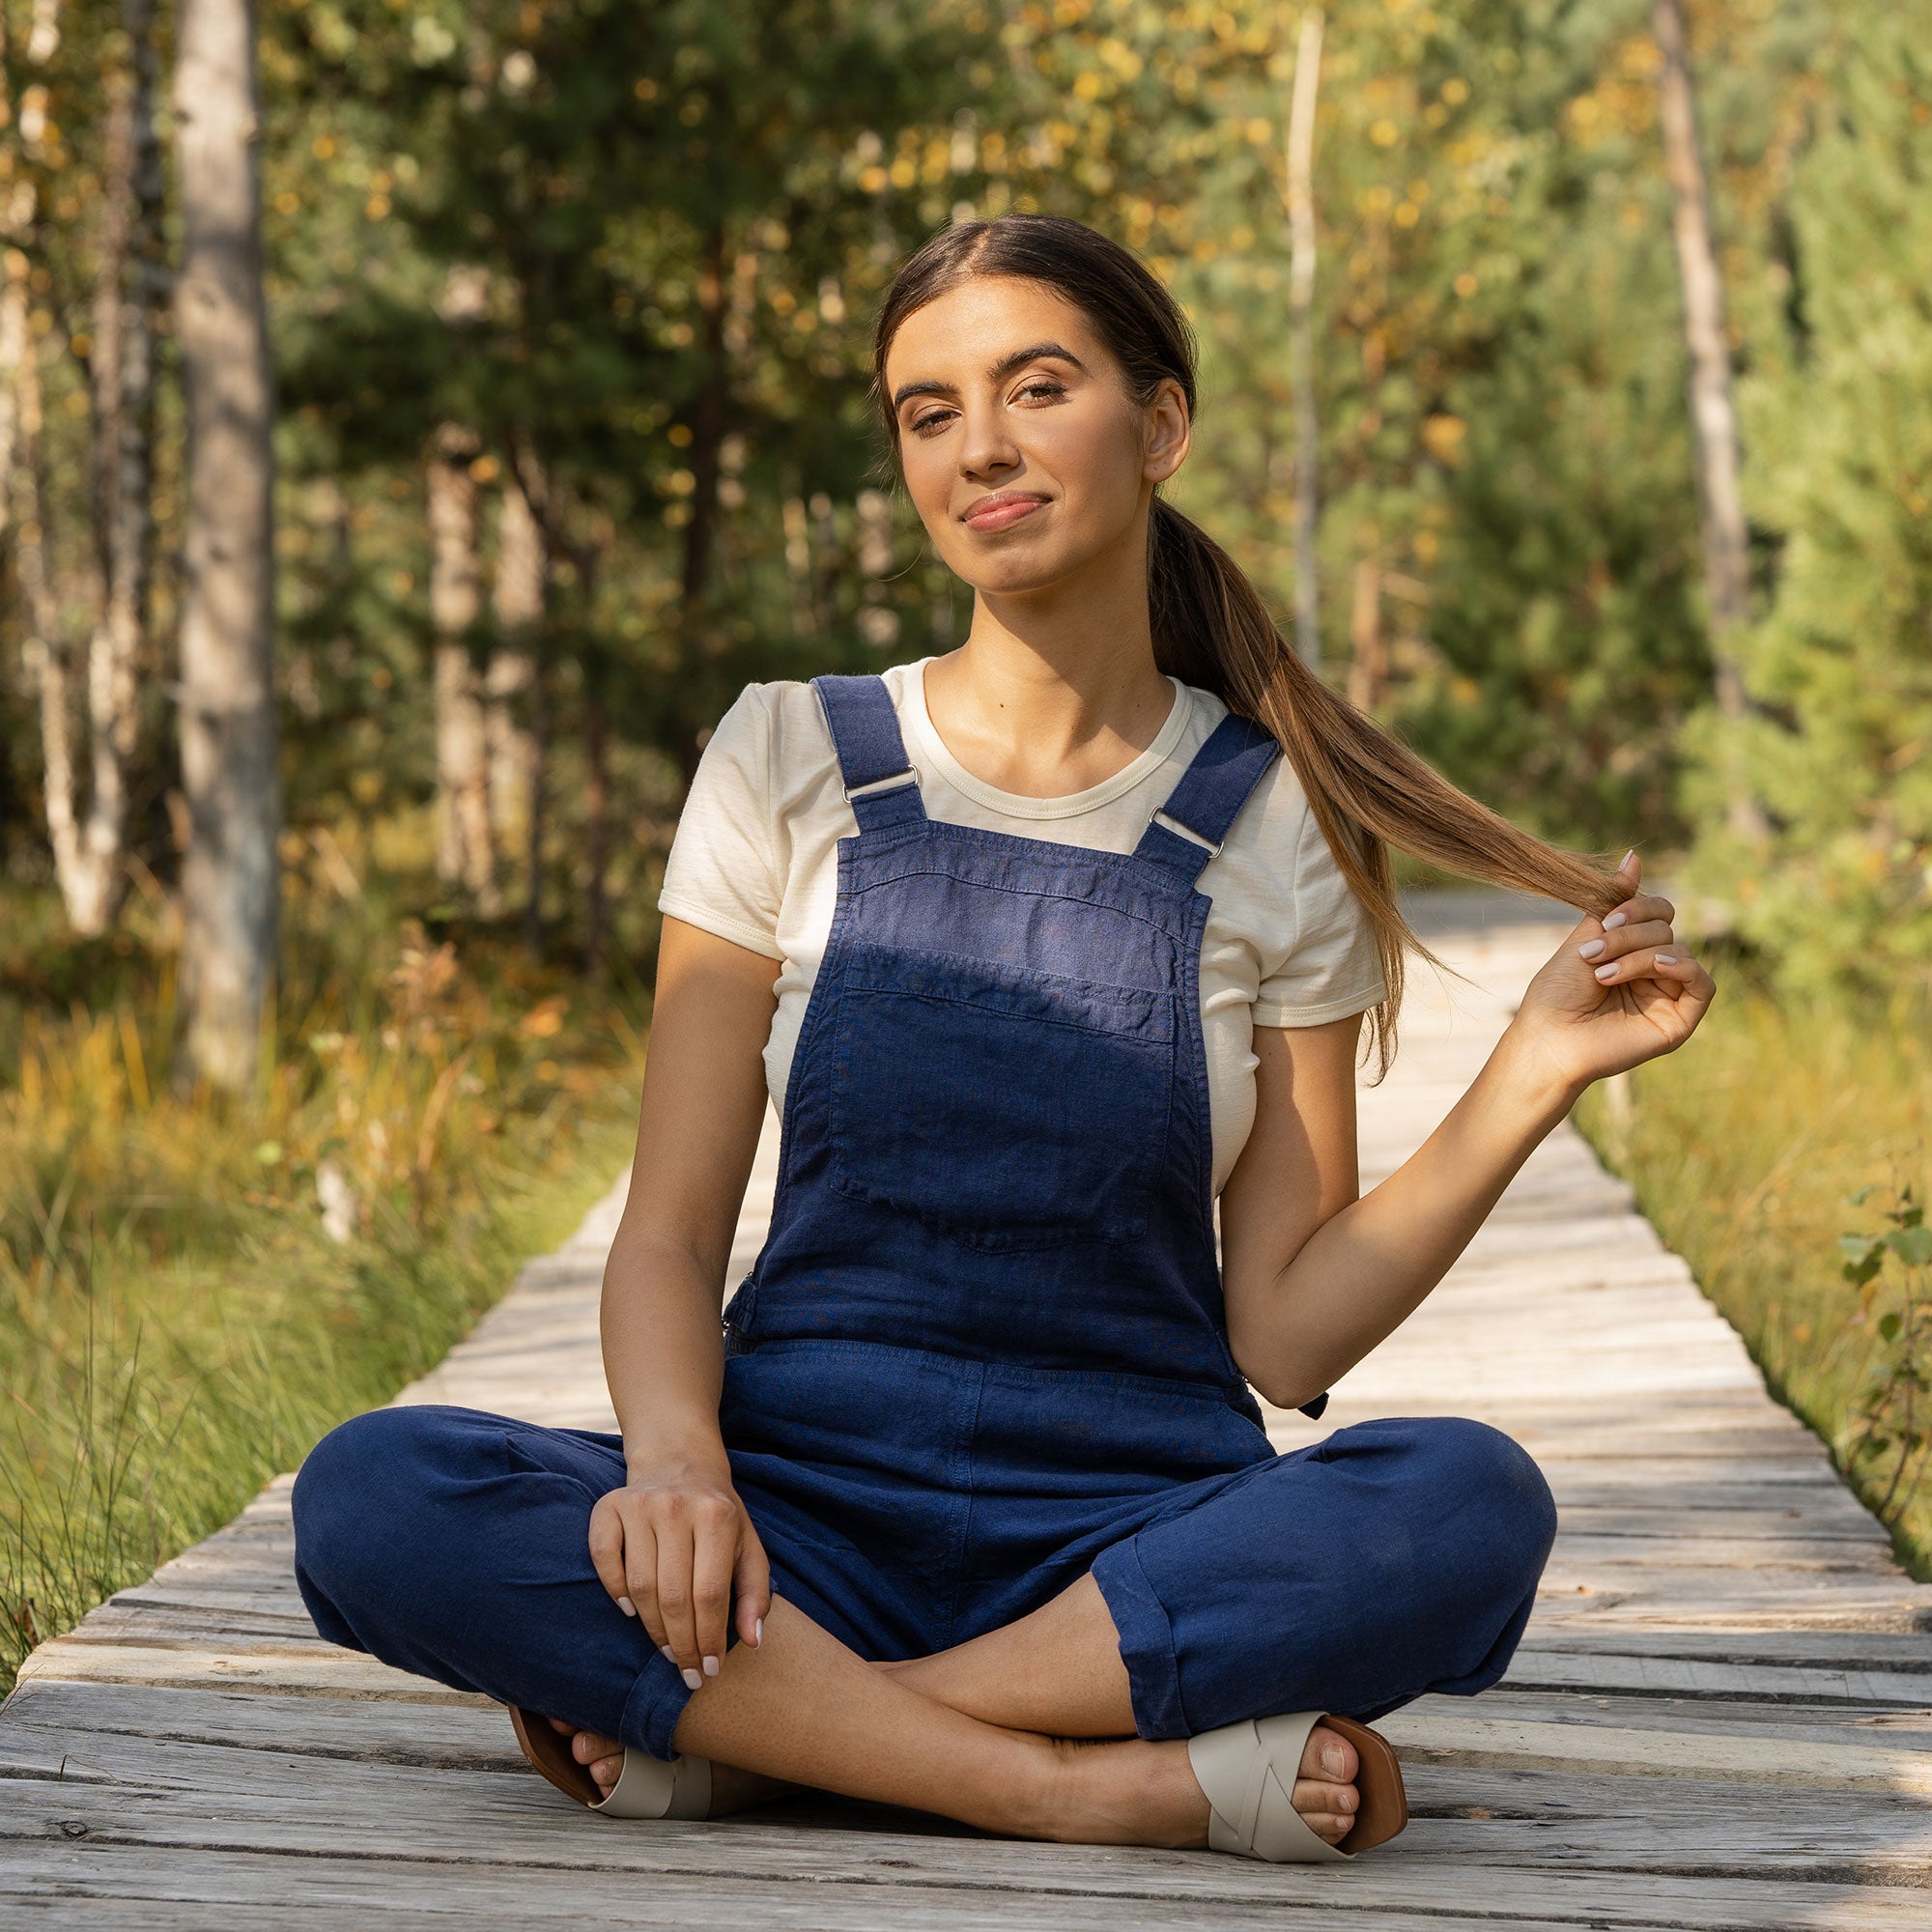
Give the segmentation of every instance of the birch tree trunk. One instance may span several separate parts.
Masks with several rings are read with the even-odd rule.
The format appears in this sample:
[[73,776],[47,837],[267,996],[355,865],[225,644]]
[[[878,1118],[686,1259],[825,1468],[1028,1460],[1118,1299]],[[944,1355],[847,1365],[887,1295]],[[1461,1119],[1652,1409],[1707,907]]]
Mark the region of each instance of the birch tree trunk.
[[[5,259],[0,267],[0,367],[5,376],[6,408],[0,422],[0,493],[14,535],[14,558],[23,612],[22,657],[28,686],[38,697],[44,809],[57,883],[72,920],[76,907],[86,917],[85,870],[77,811],[71,650],[59,603],[45,483],[44,416],[39,355],[32,328],[31,258],[40,203],[35,177],[24,170],[14,181],[3,204]],[[6,20],[0,16],[0,109],[29,163],[41,159],[43,111],[34,109],[35,90],[30,88],[16,109],[11,93]],[[25,56],[30,65],[47,60],[58,46],[58,15],[43,8],[35,15]]]
[[508,850],[514,834],[527,831],[532,755],[531,740],[518,714],[531,684],[530,639],[543,613],[549,558],[543,534],[516,474],[506,472],[499,501],[492,608],[498,638],[484,678],[491,820],[497,850]]
[[56,878],[71,921],[82,930],[99,930],[81,923],[91,911],[76,803],[72,652],[66,632],[51,558],[44,482],[43,406],[39,361],[30,327],[29,259],[17,243],[31,224],[35,197],[31,184],[20,184],[11,201],[4,292],[0,292],[0,355],[9,370],[10,494],[15,572],[21,595],[22,653],[29,685],[37,694],[42,745],[44,810]]
[[175,98],[183,238],[177,306],[187,416],[186,520],[181,620],[181,751],[191,835],[183,875],[185,1071],[223,1089],[240,1089],[251,1075],[273,966],[278,906],[277,838],[280,810],[272,670],[272,395],[260,246],[259,115],[252,10],[247,0],[183,0],[178,14]]
[[[14,183],[0,215],[6,249],[0,300],[0,497],[17,509],[14,554],[26,621],[23,653],[29,681],[39,699],[44,806],[56,879],[72,928],[97,935],[110,923],[125,887],[126,771],[135,748],[137,717],[134,667],[144,626],[148,491],[145,456],[152,435],[152,413],[139,406],[146,387],[146,310],[128,316],[119,298],[136,249],[157,221],[158,187],[150,155],[154,141],[152,13],[145,0],[129,0],[124,14],[132,41],[132,69],[106,76],[110,101],[102,185],[94,358],[93,538],[71,572],[93,614],[88,632],[71,637],[48,486],[40,363],[31,329],[30,260],[39,205],[34,178],[24,173]],[[36,9],[25,59],[31,68],[51,58],[60,41],[58,6],[44,0]],[[18,137],[23,157],[38,160],[43,114],[31,90],[21,104]],[[0,65],[0,125],[14,125],[14,104]],[[83,806],[79,704],[85,694],[87,797]],[[120,447],[125,428],[139,471],[127,475]],[[123,394],[124,375],[136,385],[132,412]],[[5,23],[0,21],[0,64],[6,52]]]
[[[33,221],[34,192],[31,180],[21,176],[0,189],[0,535],[9,529],[13,513],[12,495],[18,441],[17,376],[29,346],[26,291],[27,261],[18,244]],[[0,6],[0,127],[17,132],[17,116],[12,97],[9,33],[4,6]]]
[[468,889],[480,914],[493,918],[498,910],[490,808],[485,713],[469,637],[480,612],[480,573],[476,536],[476,486],[469,466],[476,450],[476,438],[458,424],[445,424],[438,431],[427,469],[427,518],[431,551],[429,599],[435,639],[434,685],[438,780],[438,873],[444,884]]
[[1313,304],[1317,257],[1317,236],[1313,196],[1313,146],[1324,16],[1321,7],[1308,7],[1301,19],[1287,145],[1288,197],[1291,230],[1291,368],[1295,432],[1295,645],[1304,664],[1319,675],[1321,660],[1318,569],[1319,501],[1319,421],[1315,376]]
[[101,931],[116,914],[125,887],[124,854],[128,810],[127,774],[138,737],[138,671],[147,649],[153,537],[152,482],[155,425],[154,346],[167,285],[161,227],[164,183],[156,126],[156,57],[153,0],[124,0],[123,20],[131,48],[128,69],[112,80],[100,268],[95,299],[93,377],[95,510],[99,582],[98,614],[89,646],[88,697],[91,788],[82,846],[83,873],[69,895],[70,916],[79,931]]
[[[550,568],[549,543],[528,490],[541,487],[541,472],[533,462],[506,469],[501,498],[492,607],[501,640],[486,678],[493,815],[499,828],[520,825],[527,857],[526,931],[540,934],[544,765],[548,728],[547,693],[539,655],[540,630],[547,608]],[[516,706],[521,699],[527,716],[519,723]]]
[[585,912],[584,971],[594,980],[601,983],[606,975],[607,883],[610,838],[609,722],[596,679],[588,679],[583,706],[582,731],[585,764],[585,852],[587,870]]
[[[1750,617],[1747,529],[1739,482],[1741,456],[1725,330],[1721,277],[1716,251],[1683,0],[1653,0],[1653,30],[1661,54],[1661,115],[1667,170],[1674,195],[1674,231],[1690,364],[1689,402],[1696,451],[1715,698],[1720,717],[1733,725],[1747,718],[1750,707],[1736,654],[1739,635]],[[1728,819],[1734,832],[1760,838],[1769,831],[1735,751],[1728,777]]]

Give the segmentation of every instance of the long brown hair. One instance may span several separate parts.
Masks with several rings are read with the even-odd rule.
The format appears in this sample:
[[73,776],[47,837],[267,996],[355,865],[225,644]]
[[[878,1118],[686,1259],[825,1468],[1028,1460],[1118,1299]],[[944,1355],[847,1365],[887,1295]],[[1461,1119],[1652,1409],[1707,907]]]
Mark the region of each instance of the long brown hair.
[[[1232,709],[1272,732],[1297,776],[1338,866],[1371,920],[1388,997],[1370,1016],[1370,1037],[1380,1073],[1392,1059],[1407,952],[1433,957],[1409,925],[1395,896],[1391,845],[1448,871],[1546,896],[1596,913],[1607,912],[1620,896],[1604,867],[1528,835],[1458,788],[1309,669],[1285,640],[1257,590],[1228,553],[1158,495],[1152,506],[1148,561],[1151,631],[1159,669],[1215,694]],[[972,275],[1004,275],[1046,286],[1085,314],[1116,358],[1137,402],[1150,403],[1165,379],[1180,386],[1192,414],[1197,397],[1193,332],[1177,301],[1130,251],[1079,222],[1045,215],[1009,214],[952,226],[934,237],[901,268],[881,307],[875,329],[875,391],[896,456],[899,437],[884,376],[888,351],[906,318]]]

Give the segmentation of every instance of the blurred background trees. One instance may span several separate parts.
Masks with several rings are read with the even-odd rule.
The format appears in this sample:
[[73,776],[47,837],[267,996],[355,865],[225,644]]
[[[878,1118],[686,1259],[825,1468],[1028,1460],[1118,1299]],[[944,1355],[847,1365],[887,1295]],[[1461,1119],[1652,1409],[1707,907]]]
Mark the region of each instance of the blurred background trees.
[[[1289,123],[1308,9],[1119,0],[603,4],[605,0],[342,0],[259,9],[263,251],[274,366],[274,674],[290,856],[381,820],[437,919],[513,924],[532,949],[647,945],[649,879],[707,728],[744,681],[948,648],[968,614],[882,475],[865,390],[867,323],[895,261],[946,220],[1034,207],[1088,218],[1141,249],[1190,305],[1208,355],[1208,403],[1186,498],[1321,644],[1328,674],[1478,792],[1553,835],[1598,846],[1699,844],[1699,885],[1721,919],[1770,948],[1794,880],[1889,928],[1886,959],[1922,980],[1927,918],[1911,693],[1922,685],[1922,433],[1924,0],[1895,10],[1811,0],[1346,0],[1323,11],[1311,185],[1310,412],[1293,396]],[[135,0],[7,0],[1,345],[8,497],[0,830],[12,877],[57,883],[75,931],[106,930],[134,878],[172,900],[194,871],[197,520],[210,521],[189,469],[195,358],[172,278],[194,273],[193,192],[186,109],[167,110],[157,62],[185,72],[195,12]],[[1826,635],[1856,658],[1867,726],[1839,718]],[[1315,423],[1308,559],[1295,565],[1297,446]],[[1802,774],[1840,757],[1861,774],[1813,811]],[[1743,441],[1721,419],[1733,375],[1747,402]]]

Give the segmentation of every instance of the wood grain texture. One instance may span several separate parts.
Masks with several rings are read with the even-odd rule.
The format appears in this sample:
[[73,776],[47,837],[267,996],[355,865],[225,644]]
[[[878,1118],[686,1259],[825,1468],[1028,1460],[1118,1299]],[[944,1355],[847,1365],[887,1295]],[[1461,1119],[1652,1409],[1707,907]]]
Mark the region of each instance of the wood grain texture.
[[[1212,1855],[1008,1843],[881,1808],[805,1798],[718,1825],[617,1826],[578,1813],[526,1770],[498,1710],[321,1642],[294,1591],[288,1476],[278,1478],[230,1524],[33,1655],[0,1720],[0,1925],[336,1927],[421,1923],[910,1928],[1297,1927],[1737,1928],[1737,1932],[1924,1927],[1932,1913],[1932,1593],[1897,1571],[1885,1535],[1841,1485],[1816,1438],[1768,1397],[1741,1344],[1572,1129],[1562,1127],[1532,1159],[1448,1280],[1406,1327],[1339,1384],[1322,1424],[1271,1413],[1271,1435],[1285,1448],[1375,1414],[1468,1413],[1509,1430],[1539,1459],[1558,1498],[1562,1525],[1528,1634],[1503,1686],[1480,1700],[1429,1697],[1381,1720],[1406,1763],[1413,1821],[1403,1838],[1349,1868],[1272,1868]],[[1467,1084],[1561,927],[1499,897],[1425,903],[1432,941],[1467,981],[1417,973],[1397,1069],[1361,1097],[1365,1181],[1399,1165]],[[602,1258],[621,1206],[620,1185],[557,1254],[536,1260],[468,1339],[397,1400],[460,1403],[563,1426],[611,1428],[595,1330]],[[733,1246],[731,1280],[754,1259],[770,1209],[778,1137],[766,1134]]]

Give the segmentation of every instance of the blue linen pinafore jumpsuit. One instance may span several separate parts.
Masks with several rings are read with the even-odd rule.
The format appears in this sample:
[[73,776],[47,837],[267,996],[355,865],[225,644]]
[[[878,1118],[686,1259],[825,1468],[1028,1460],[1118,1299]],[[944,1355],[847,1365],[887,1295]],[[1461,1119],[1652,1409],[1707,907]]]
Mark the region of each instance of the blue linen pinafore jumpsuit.
[[[727,1308],[721,1427],[736,1487],[772,1562],[774,1590],[868,1659],[923,1656],[1015,1621],[1091,1571],[1115,1620],[1141,1735],[1176,1739],[1249,1717],[1308,1708],[1371,1718],[1426,1691],[1475,1692],[1499,1678],[1521,1634],[1555,1526],[1548,1490],[1530,1459],[1498,1431],[1450,1418],[1371,1421],[1278,1457],[1228,1346],[1216,1252],[1199,959],[1209,901],[1197,883],[1279,751],[1266,732],[1231,715],[1214,730],[1131,855],[1094,850],[929,820],[883,682],[860,676],[816,681],[858,830],[839,844],[837,910],[789,1075],[776,1208],[766,1247]],[[298,1580],[322,1634],[451,1685],[549,1714],[667,1758],[689,1690],[598,1583],[585,1548],[590,1507],[624,1479],[620,1439],[449,1408],[384,1409],[342,1426],[313,1451],[295,1489]]]

